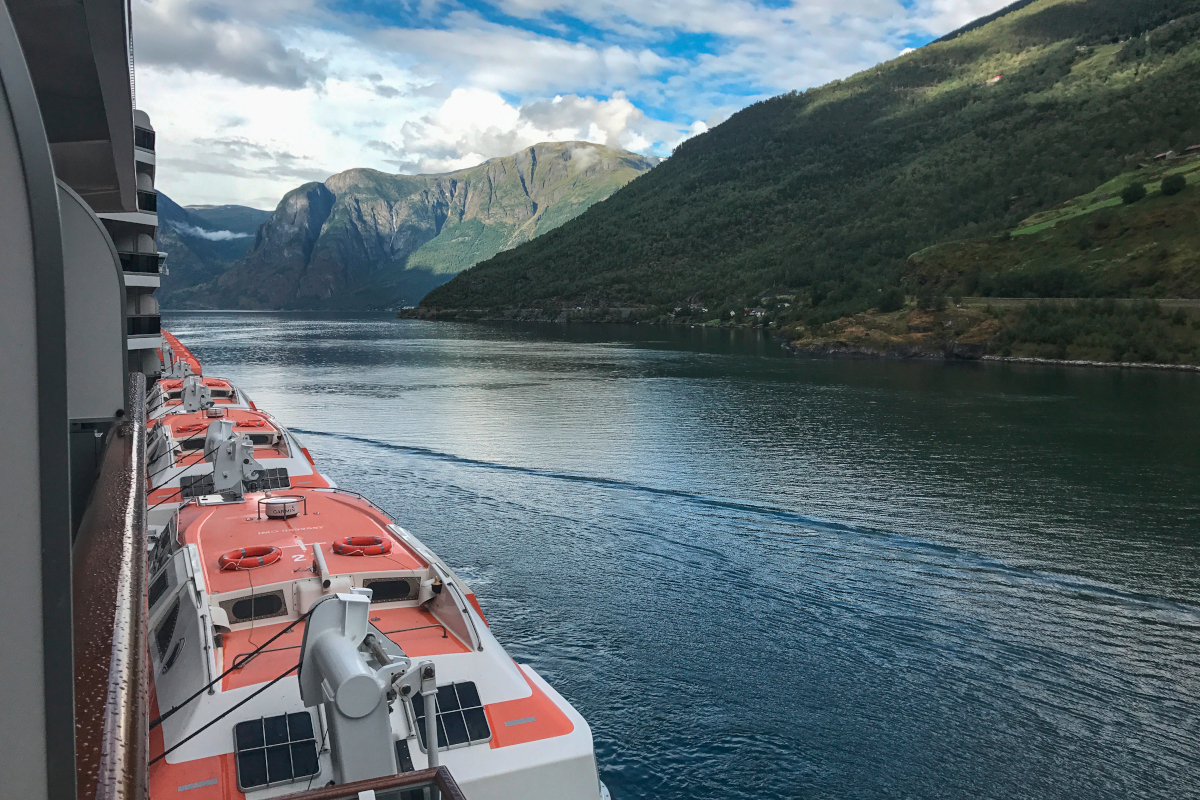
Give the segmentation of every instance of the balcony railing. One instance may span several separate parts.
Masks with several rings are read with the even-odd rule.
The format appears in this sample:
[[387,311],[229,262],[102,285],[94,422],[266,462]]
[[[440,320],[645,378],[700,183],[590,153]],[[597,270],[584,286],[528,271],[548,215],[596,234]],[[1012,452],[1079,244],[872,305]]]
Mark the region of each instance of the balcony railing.
[[153,152],[155,149],[155,132],[141,127],[135,127],[135,146],[141,149]]
[[90,501],[82,517],[72,556],[73,626],[66,634],[73,636],[75,681],[74,694],[76,729],[76,783],[78,800],[145,800],[148,745],[148,689],[146,585],[145,376],[136,371],[130,375],[126,411],[110,432]]
[[166,253],[141,253],[119,252],[119,256],[123,271],[136,273],[159,274],[166,257]]
[[140,211],[153,213],[157,213],[157,192],[151,191],[137,190],[137,197],[138,207]]
[[159,334],[161,331],[161,319],[159,315],[131,315],[127,316],[127,335],[131,336],[150,335]]

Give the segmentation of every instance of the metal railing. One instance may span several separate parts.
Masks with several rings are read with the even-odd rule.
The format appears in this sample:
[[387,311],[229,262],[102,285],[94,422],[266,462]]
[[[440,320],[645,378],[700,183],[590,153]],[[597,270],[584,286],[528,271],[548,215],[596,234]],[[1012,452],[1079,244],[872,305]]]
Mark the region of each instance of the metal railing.
[[377,800],[390,800],[394,798],[420,798],[424,796],[439,797],[443,800],[467,800],[445,765],[432,769],[427,769],[344,784],[324,787],[303,792],[281,796],[279,800],[355,800],[362,792],[371,791],[375,793]]
[[148,754],[146,556],[145,375],[135,372],[130,375],[126,410],[110,433],[91,498],[83,516],[72,553],[73,637],[75,683],[76,783],[79,800],[145,800],[147,789]]
[[119,252],[118,255],[124,272],[156,274],[160,273],[162,264],[165,260],[166,253],[143,253]]
[[150,335],[159,334],[161,331],[161,316],[157,315],[131,315],[127,316],[127,336]]

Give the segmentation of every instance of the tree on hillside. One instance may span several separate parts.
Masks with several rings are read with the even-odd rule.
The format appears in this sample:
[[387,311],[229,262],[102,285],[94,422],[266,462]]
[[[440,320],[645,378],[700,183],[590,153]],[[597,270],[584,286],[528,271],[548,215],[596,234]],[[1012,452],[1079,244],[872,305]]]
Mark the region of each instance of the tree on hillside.
[[1175,174],[1165,177],[1162,182],[1160,190],[1163,195],[1170,196],[1177,194],[1183,190],[1187,185],[1186,177],[1181,174]]
[[1123,202],[1127,204],[1131,204],[1139,201],[1145,197],[1147,192],[1143,183],[1134,183],[1127,186],[1121,191],[1120,196]]

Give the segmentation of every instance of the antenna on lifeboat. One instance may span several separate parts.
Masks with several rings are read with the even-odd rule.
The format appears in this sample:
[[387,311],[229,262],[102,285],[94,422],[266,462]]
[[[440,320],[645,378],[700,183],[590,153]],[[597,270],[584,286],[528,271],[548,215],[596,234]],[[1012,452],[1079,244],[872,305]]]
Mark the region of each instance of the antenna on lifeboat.
[[253,456],[253,443],[247,434],[238,435],[233,432],[234,420],[222,419],[209,423],[204,444],[205,460],[213,465],[213,492],[232,500],[240,501],[244,496],[243,481],[253,481],[258,479],[265,469]]

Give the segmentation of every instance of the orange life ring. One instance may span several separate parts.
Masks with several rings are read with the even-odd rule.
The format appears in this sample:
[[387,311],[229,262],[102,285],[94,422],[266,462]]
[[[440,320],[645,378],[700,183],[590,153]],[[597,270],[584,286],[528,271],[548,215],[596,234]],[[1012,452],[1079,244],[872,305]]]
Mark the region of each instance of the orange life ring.
[[218,562],[220,570],[242,570],[265,566],[275,563],[280,560],[282,553],[280,548],[272,546],[254,546],[232,550],[220,556]]
[[334,542],[332,548],[334,552],[341,555],[358,556],[375,556],[389,554],[392,548],[391,542],[383,537],[375,536],[348,537]]

